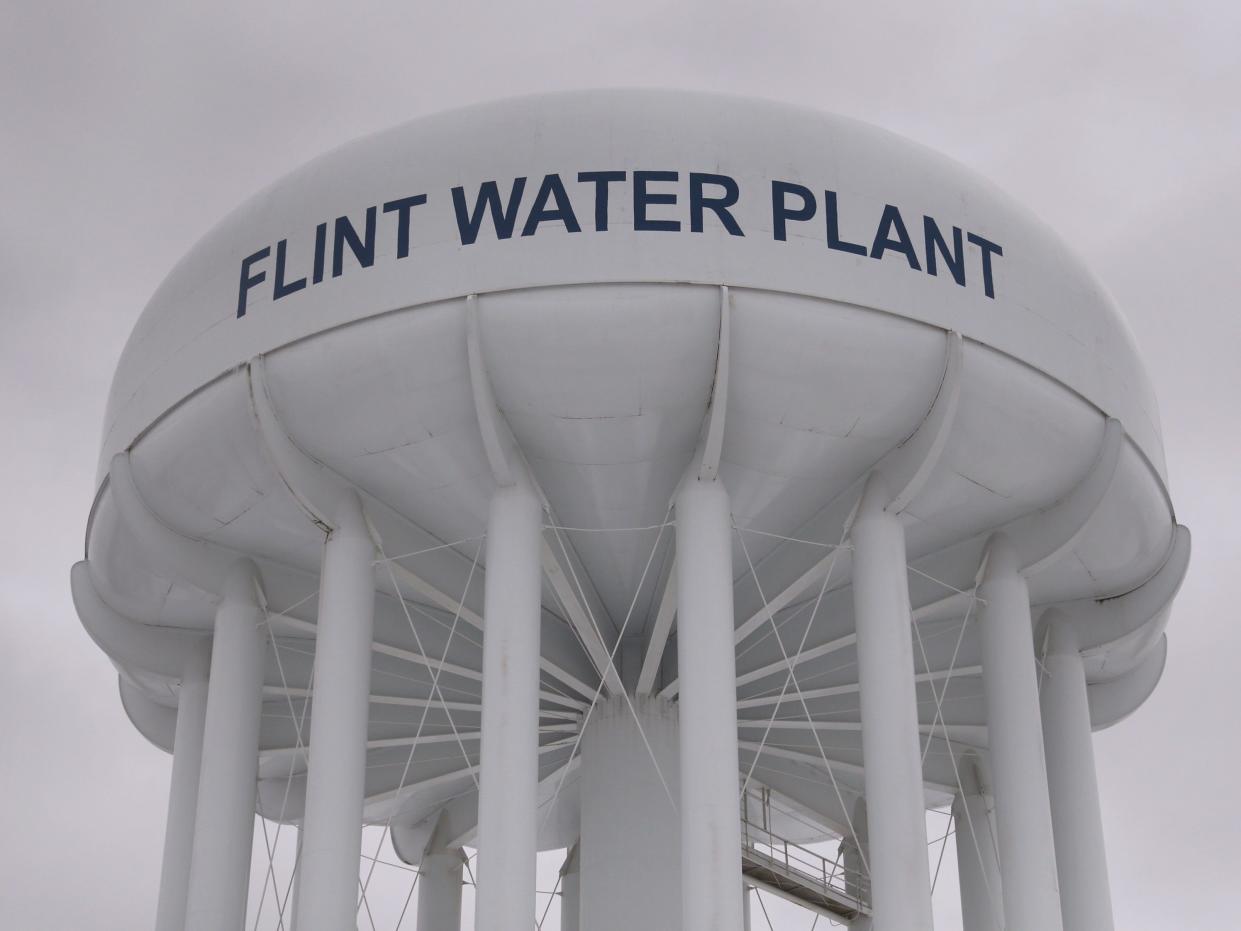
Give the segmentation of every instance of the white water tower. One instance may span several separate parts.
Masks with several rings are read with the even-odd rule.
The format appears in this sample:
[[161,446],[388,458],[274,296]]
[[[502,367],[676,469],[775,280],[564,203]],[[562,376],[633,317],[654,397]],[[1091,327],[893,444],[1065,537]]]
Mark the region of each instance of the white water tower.
[[[1134,711],[1158,684],[1167,651],[1163,629],[1190,550],[1167,494],[1157,405],[1127,327],[1102,288],[1046,227],[987,183],[935,153],[858,122],[765,102],[680,92],[602,91],[514,99],[425,118],[351,144],[298,169],[235,210],[176,266],[144,311],[118,364],[107,413],[96,497],[72,587],[84,626],[118,666],[122,702],[138,730],[175,754],[158,929],[242,927],[254,813],[299,828],[296,931],[354,927],[362,825],[385,825],[401,858],[419,866],[418,931],[459,924],[463,846],[476,847],[478,931],[530,929],[537,850],[564,848],[562,928],[740,931],[745,885],[767,889],[856,928],[915,931],[932,927],[925,811],[953,805],[966,928],[1106,931],[1112,924],[1090,735]],[[805,845],[842,838],[835,861]]]

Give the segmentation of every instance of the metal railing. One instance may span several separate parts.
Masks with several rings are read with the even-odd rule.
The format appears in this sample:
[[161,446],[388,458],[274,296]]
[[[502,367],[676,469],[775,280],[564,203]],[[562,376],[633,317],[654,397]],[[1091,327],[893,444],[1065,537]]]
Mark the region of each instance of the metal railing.
[[803,820],[797,813],[773,808],[769,789],[764,788],[749,789],[741,799],[741,815],[743,858],[768,869],[795,885],[800,884],[825,898],[867,912],[869,900],[869,880],[864,874],[845,868],[839,853],[831,860],[816,851],[778,835],[773,830],[773,812],[798,820]]

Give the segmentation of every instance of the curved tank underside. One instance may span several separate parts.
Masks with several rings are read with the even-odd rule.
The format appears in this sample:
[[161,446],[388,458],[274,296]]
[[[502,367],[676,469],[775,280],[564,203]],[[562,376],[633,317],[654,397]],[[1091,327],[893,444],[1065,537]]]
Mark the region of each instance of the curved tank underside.
[[1034,614],[1056,605],[1073,620],[1086,647],[1094,724],[1105,727],[1132,711],[1153,690],[1164,662],[1162,629],[1189,550],[1156,470],[1115,421],[1071,390],[1009,355],[931,325],[843,303],[752,289],[660,282],[525,288],[406,307],[304,338],[228,371],[167,412],[111,463],[91,516],[86,563],[74,570],[75,597],[87,628],[119,665],[125,707],[140,732],[169,748],[177,696],[176,651],[212,624],[218,568],[241,552],[260,565],[271,628],[262,734],[260,809],[270,818],[299,821],[305,784],[305,750],[324,517],[315,502],[334,488],[357,489],[380,543],[365,818],[414,824],[447,809],[468,837],[478,761],[485,522],[492,480],[471,384],[470,319],[496,404],[545,499],[541,771],[545,806],[564,782],[540,843],[558,847],[575,836],[572,759],[584,709],[614,684],[675,700],[677,686],[670,500],[709,434],[712,410],[724,408],[719,472],[733,503],[738,718],[742,769],[835,831],[847,820],[824,764],[846,798],[863,788],[857,679],[846,523],[865,475],[934,439],[905,509],[928,806],[947,802],[956,784],[952,752],[987,743],[971,591],[986,538],[1003,527],[1028,556]]

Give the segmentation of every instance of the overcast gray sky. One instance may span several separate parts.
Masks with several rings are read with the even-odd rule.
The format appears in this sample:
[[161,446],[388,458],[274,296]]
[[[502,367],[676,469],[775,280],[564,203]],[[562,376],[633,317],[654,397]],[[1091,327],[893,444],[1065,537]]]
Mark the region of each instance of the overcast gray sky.
[[[130,728],[117,701],[115,672],[81,630],[69,600],[68,568],[81,554],[106,390],[123,341],[150,293],[182,253],[232,206],[289,169],[341,142],[427,112],[514,93],[608,85],[656,85],[723,90],[791,101],[866,119],[950,154],[993,179],[1058,229],[1113,291],[1137,334],[1160,399],[1174,502],[1195,537],[1194,561],[1172,618],[1168,670],[1153,699],[1133,717],[1095,739],[1118,927],[1126,930],[1235,928],[1241,908],[1241,807],[1238,802],[1241,635],[1234,615],[1241,598],[1239,286],[1236,221],[1241,208],[1241,4],[1000,0],[691,2],[349,3],[157,3],[0,0],[0,410],[6,435],[0,472],[5,530],[0,545],[0,924],[14,931],[49,928],[135,929],[152,921],[169,763]],[[810,927],[802,912],[772,910],[779,930]]]

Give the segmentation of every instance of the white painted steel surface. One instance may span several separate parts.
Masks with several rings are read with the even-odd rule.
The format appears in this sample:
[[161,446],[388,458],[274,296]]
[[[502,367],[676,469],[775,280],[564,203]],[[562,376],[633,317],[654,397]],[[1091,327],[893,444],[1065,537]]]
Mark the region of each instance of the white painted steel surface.
[[[328,326],[397,308],[443,300],[467,293],[610,281],[718,282],[823,297],[895,313],[959,332],[1029,362],[1120,417],[1151,458],[1160,460],[1157,411],[1130,334],[1098,283],[1044,226],[989,184],[933,152],[863,123],[775,103],[680,92],[595,91],[510,100],[431,116],[343,147],[296,171],[235,212],[201,242],[157,293],[121,363],[110,406],[103,461],[189,391],[256,354]],[[807,223],[782,242],[772,237],[770,181],[774,179],[839,192],[841,236],[870,240],[885,202],[989,237],[1005,249],[993,299],[978,288],[959,288],[946,273],[936,277],[827,250],[819,223]],[[366,272],[326,277],[277,304],[258,292],[249,307],[247,327],[220,326],[236,316],[239,261],[255,250],[291,236],[289,280],[309,270],[315,224],[341,214],[425,192],[429,202],[412,213],[408,257],[397,261],[396,215],[386,214],[384,258]],[[733,236],[718,222],[707,222],[699,235],[635,232],[631,189],[617,187],[604,233],[593,230],[596,184],[576,182],[575,173],[604,170],[716,171],[736,178],[746,194],[733,211],[745,236]],[[575,212],[586,231],[569,237],[558,230],[505,240],[482,237],[467,250],[456,237],[451,187],[530,175],[531,197],[542,172],[558,171],[573,179]],[[683,206],[651,214],[689,222]],[[274,255],[263,269],[272,285]]]

